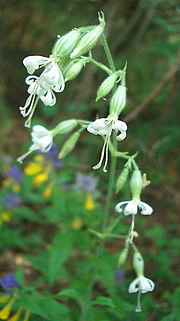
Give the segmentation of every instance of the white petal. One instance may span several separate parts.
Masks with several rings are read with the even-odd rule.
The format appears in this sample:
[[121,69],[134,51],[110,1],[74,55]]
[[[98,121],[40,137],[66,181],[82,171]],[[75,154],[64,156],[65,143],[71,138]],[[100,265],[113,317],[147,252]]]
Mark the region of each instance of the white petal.
[[147,278],[143,276],[142,276],[140,277],[139,278],[139,288],[141,292],[141,293],[145,293],[153,291],[154,287],[154,282]]
[[153,211],[153,208],[146,203],[141,201],[139,201],[138,203],[138,207],[139,206],[141,210],[141,214],[146,215],[151,215]]
[[39,125],[34,125],[36,126],[33,126],[31,135],[35,135],[39,137],[44,137],[42,136],[50,135],[50,131],[43,126]]
[[36,55],[34,56],[29,56],[23,59],[23,63],[25,66],[29,74],[33,74],[35,70],[45,65],[50,61],[52,60],[49,58]]
[[115,210],[120,213],[122,212],[122,208],[121,208],[123,205],[128,203],[128,201],[122,201],[124,202],[120,202],[115,206]]
[[125,206],[124,210],[124,214],[126,215],[130,215],[130,214],[134,215],[137,214],[138,206],[137,207],[137,202],[133,200],[131,200],[131,202],[130,200],[126,206]]
[[127,129],[127,124],[124,122],[119,120],[115,120],[113,123],[113,124],[112,128],[119,131],[126,131]]
[[139,278],[137,278],[132,282],[130,283],[128,291],[130,293],[134,293],[138,291],[139,289]]
[[38,77],[33,75],[34,76],[27,76],[25,80],[26,84],[30,85],[35,82],[37,81]]
[[126,137],[126,132],[125,131],[123,132],[115,138],[118,139],[116,140],[120,141],[124,140]]
[[53,106],[56,102],[56,98],[52,90],[48,90],[45,95],[40,96],[40,98],[45,105],[48,106]]

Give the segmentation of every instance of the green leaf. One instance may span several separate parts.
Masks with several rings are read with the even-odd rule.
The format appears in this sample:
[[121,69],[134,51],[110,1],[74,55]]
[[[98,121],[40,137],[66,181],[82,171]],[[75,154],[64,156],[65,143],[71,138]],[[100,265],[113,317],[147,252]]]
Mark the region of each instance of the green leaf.
[[82,304],[82,300],[80,296],[79,295],[76,290],[72,289],[65,289],[63,290],[56,295],[59,296],[65,296],[69,298],[74,299],[81,305]]
[[97,300],[92,301],[91,304],[94,305],[98,304],[99,305],[103,305],[108,306],[112,308],[115,308],[116,307],[111,299],[103,296],[99,296],[95,299]]

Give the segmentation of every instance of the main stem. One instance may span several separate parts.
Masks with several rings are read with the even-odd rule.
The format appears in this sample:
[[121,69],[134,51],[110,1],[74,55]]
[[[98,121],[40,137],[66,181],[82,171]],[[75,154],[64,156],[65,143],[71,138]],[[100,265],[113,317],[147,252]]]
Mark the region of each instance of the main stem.
[[[86,317],[91,299],[91,294],[97,272],[98,267],[105,241],[103,239],[97,248],[94,260],[93,267],[90,277],[89,277],[91,281],[87,292],[87,296],[83,308],[82,306],[82,310],[79,321],[86,321]],[[115,175],[116,163],[117,157],[112,154],[111,155],[111,164],[109,176],[109,180],[107,194],[105,207],[103,220],[102,224],[101,233],[104,234],[105,230],[106,229],[110,211],[111,200],[112,196],[113,188],[113,184]],[[117,146],[117,142],[115,133],[114,132],[113,139],[113,143],[115,150]]]
[[[86,321],[87,311],[88,313],[89,306],[91,299],[91,294],[92,290],[95,280],[100,259],[104,245],[105,239],[104,241],[103,239],[97,248],[96,255],[95,255],[93,267],[90,278],[91,281],[87,292],[87,296],[83,308],[82,306],[82,310],[79,321]],[[117,158],[115,154],[111,153],[111,164],[109,176],[109,180],[107,194],[105,207],[103,220],[102,225],[101,233],[104,234],[105,230],[106,229],[110,211],[110,207],[113,189],[114,177],[115,177],[116,161]],[[112,72],[115,72],[115,67],[110,51],[109,47],[105,38],[104,33],[101,37],[101,40],[109,63],[110,69],[111,67]],[[117,149],[117,145],[116,134],[114,131],[113,136],[113,147],[116,152]]]

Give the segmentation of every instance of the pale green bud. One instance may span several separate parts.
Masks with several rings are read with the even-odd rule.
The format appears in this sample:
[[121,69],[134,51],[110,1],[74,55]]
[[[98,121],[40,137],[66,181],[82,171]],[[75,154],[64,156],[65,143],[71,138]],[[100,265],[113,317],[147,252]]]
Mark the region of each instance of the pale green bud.
[[118,193],[124,186],[126,182],[128,177],[129,169],[126,168],[125,167],[119,176],[116,183],[116,193]]
[[112,89],[118,77],[117,73],[113,73],[104,80],[98,89],[97,94],[96,100],[95,100],[96,102],[100,99],[106,96]]
[[69,81],[73,79],[79,74],[83,67],[85,63],[85,59],[81,59],[77,60],[74,60],[69,63],[64,70],[63,75],[64,73],[65,81]]
[[73,50],[77,43],[81,35],[81,33],[77,30],[72,30],[63,36],[58,39],[55,44],[53,48],[52,53],[53,55],[66,56],[70,54]]
[[110,104],[110,114],[112,117],[116,116],[114,117],[118,118],[120,114],[123,110],[125,108],[126,102],[126,88],[127,87],[119,85],[116,90],[111,99]]
[[143,275],[144,273],[144,261],[141,254],[139,253],[141,252],[135,252],[133,258],[133,266],[136,273],[138,277]]
[[93,48],[97,41],[101,35],[104,29],[105,23],[106,22],[102,19],[100,22],[100,24],[92,29],[92,30],[88,32],[82,37],[77,45],[73,51],[70,56],[70,58],[77,58],[86,53]]
[[119,257],[118,260],[118,268],[122,267],[125,263],[126,262],[129,250],[129,247],[125,247],[121,252]]
[[61,158],[65,158],[69,153],[71,153],[74,148],[75,147],[78,140],[80,136],[80,131],[81,130],[77,131],[70,136],[66,141],[63,146],[58,156],[58,158],[63,159]]
[[143,185],[141,173],[139,170],[134,170],[131,177],[130,186],[132,194],[133,199],[138,199],[139,201]]
[[59,134],[61,135],[69,133],[71,131],[77,126],[78,122],[76,119],[71,119],[69,120],[63,121],[58,124],[52,131],[52,135],[55,136]]

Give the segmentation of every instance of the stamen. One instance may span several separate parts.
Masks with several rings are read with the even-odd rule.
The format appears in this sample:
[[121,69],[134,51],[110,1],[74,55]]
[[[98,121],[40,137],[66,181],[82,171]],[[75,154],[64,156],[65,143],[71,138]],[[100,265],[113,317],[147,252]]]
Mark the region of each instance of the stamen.
[[30,128],[31,124],[31,120],[36,108],[37,104],[39,100],[39,96],[37,96],[35,101],[34,105],[32,105],[29,116],[25,123],[25,127]]
[[20,163],[23,163],[23,160],[30,154],[34,151],[38,149],[36,145],[34,144],[28,149],[30,150],[18,158],[17,157],[17,161]]
[[142,312],[141,307],[141,294],[140,290],[139,290],[137,298],[137,305],[135,311],[136,312]]
[[109,143],[111,132],[106,136],[108,137],[107,140],[106,146],[105,159],[105,163],[103,169],[104,172],[107,172],[106,167],[107,167],[108,159],[109,145]]
[[133,241],[134,233],[133,235],[134,229],[134,224],[135,226],[134,221],[135,215],[132,214],[132,218],[131,225],[129,229],[128,237],[127,242],[132,243]]
[[100,160],[98,164],[94,166],[93,165],[93,169],[99,169],[101,167],[104,156],[105,149],[108,139],[108,135],[106,135],[104,145],[103,143],[103,148],[102,148]]

